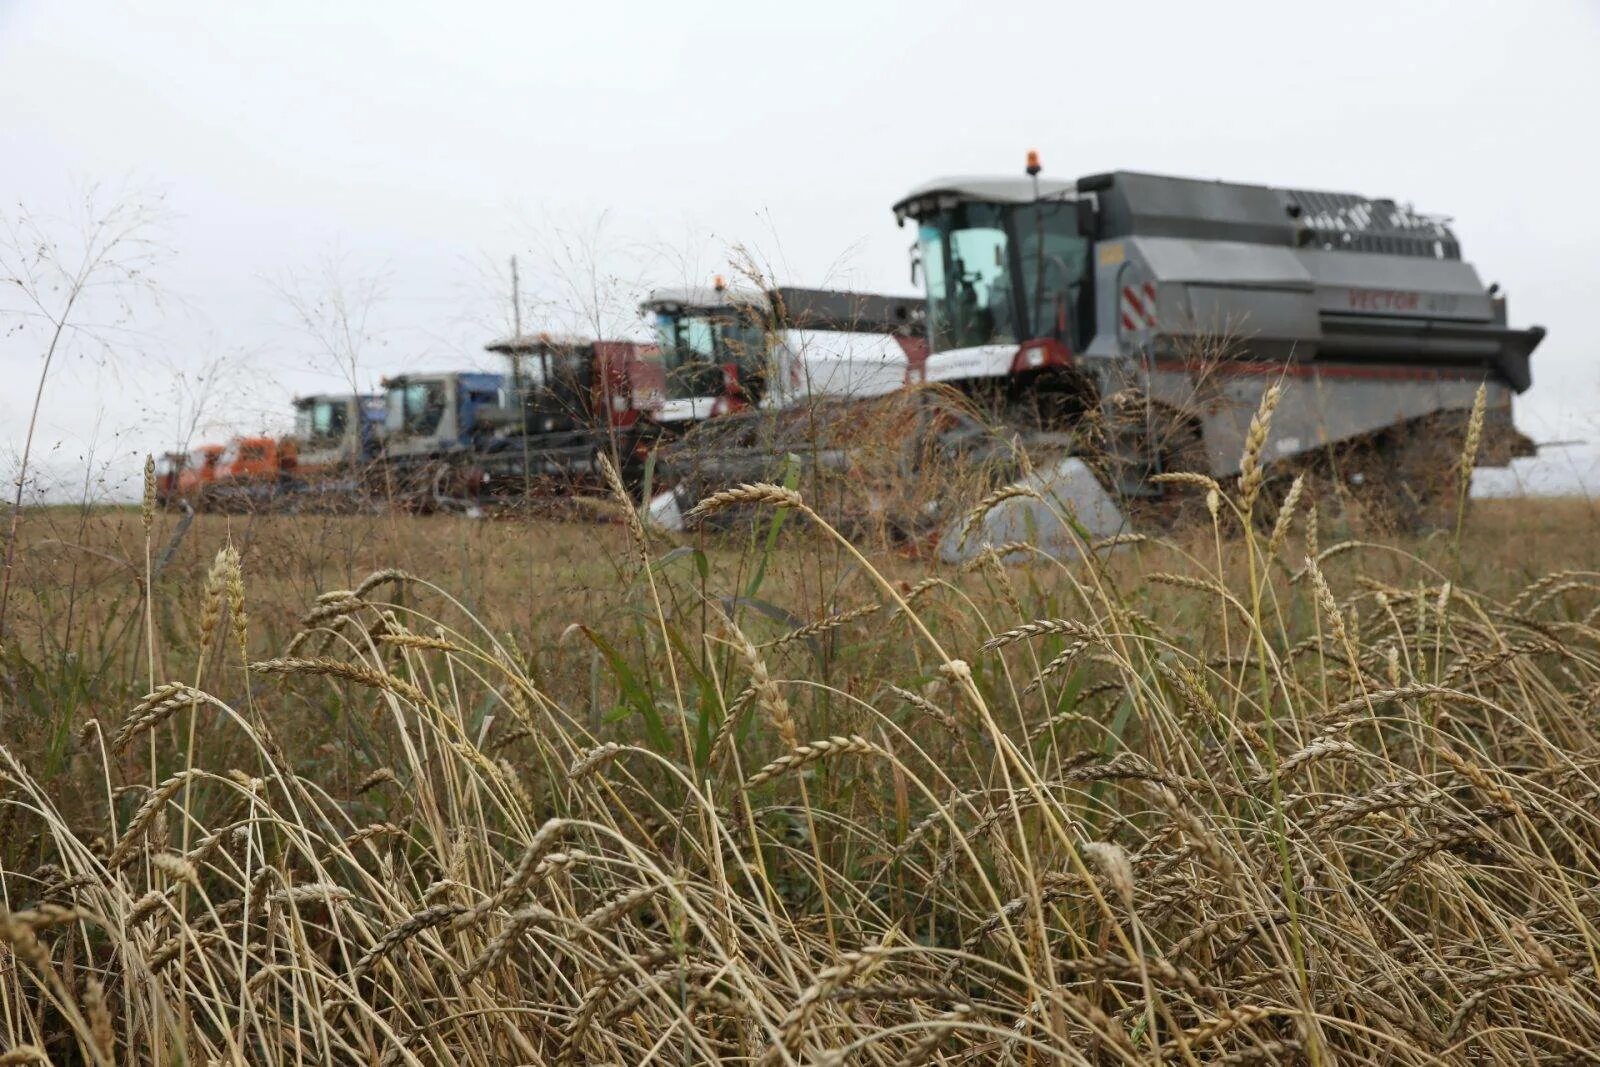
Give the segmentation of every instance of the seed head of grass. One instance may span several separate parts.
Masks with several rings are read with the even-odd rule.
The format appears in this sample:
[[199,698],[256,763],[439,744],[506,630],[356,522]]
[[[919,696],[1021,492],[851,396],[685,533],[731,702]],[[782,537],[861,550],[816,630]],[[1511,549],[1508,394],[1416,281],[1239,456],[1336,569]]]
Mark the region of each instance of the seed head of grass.
[[737,505],[762,504],[779,508],[801,509],[805,506],[801,495],[794,490],[768,483],[745,483],[734,488],[714,493],[698,502],[684,518],[691,525],[720,510]]
[[144,466],[143,493],[141,512],[141,521],[147,535],[153,526],[157,499],[155,461],[153,455],[147,454]]
[[1240,462],[1239,488],[1241,508],[1248,513],[1252,508],[1260,492],[1265,476],[1265,467],[1262,455],[1269,435],[1273,414],[1283,396],[1281,386],[1274,383],[1264,391],[1258,408],[1249,425]]

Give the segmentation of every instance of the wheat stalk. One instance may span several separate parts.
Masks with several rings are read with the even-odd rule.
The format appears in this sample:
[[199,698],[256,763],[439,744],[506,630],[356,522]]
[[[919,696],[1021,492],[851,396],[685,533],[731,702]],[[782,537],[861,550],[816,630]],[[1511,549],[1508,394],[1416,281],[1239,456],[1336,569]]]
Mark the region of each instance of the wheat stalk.
[[385,672],[363,665],[326,657],[286,657],[272,660],[254,662],[248,665],[251,671],[264,674],[307,674],[341,678],[365,686],[389,692],[418,704],[427,704],[427,698],[419,688],[412,684]]
[[691,525],[720,510],[734,506],[748,504],[765,504],[780,508],[804,509],[804,502],[799,493],[787,488],[767,483],[744,483],[732,489],[720,491],[705,498],[695,505],[685,517],[685,522]]
[[630,538],[634,548],[637,566],[642,570],[649,568],[650,560],[648,534],[641,519],[638,506],[634,503],[609,455],[603,450],[596,454],[596,462],[609,489],[625,512]]
[[1085,624],[1071,620],[1057,619],[1042,619],[1028,622],[992,637],[980,646],[981,652],[991,652],[1011,644],[1035,637],[1053,634],[1068,634],[1079,637],[1086,637],[1094,632]]
[[1304,490],[1305,480],[1304,474],[1299,474],[1294,479],[1279,509],[1269,538],[1267,552],[1268,558],[1275,558],[1281,550],[1287,539],[1298,503]]
[[1273,414],[1281,398],[1282,390],[1275,382],[1264,391],[1256,413],[1252,417],[1247,433],[1240,463],[1239,485],[1241,506],[1247,513],[1251,510],[1261,489],[1264,479],[1264,469],[1262,454],[1269,434]]
[[752,789],[772,779],[787,774],[824,759],[852,753],[866,755],[886,755],[883,750],[871,742],[857,735],[847,736],[837,736],[808,743],[797,747],[791,752],[774,760],[763,767],[747,780],[746,787]]
[[832,631],[859,619],[875,614],[881,610],[882,604],[868,604],[829,616],[790,631],[773,640],[766,642],[759,647],[763,649],[779,648],[788,644],[809,639]]
[[1026,498],[1044,502],[1043,496],[1034,487],[1018,484],[1012,484],[997,488],[984,496],[966,515],[962,524],[963,536],[967,535],[993,509],[1008,500],[1020,498]]
[[1208,491],[1220,493],[1220,486],[1212,477],[1197,472],[1175,471],[1155,474],[1148,480],[1154,485],[1183,485]]

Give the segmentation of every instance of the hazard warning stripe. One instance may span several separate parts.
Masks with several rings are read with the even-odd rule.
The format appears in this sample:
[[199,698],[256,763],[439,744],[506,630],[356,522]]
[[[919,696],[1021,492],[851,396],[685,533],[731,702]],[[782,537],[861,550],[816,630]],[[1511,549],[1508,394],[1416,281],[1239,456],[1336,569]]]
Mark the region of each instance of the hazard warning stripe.
[[1124,301],[1131,307],[1134,313],[1139,319],[1144,320],[1148,318],[1144,305],[1132,287],[1124,287],[1123,292]]
[[1152,283],[1146,282],[1140,291],[1132,286],[1124,286],[1121,291],[1120,309],[1123,328],[1129,330],[1155,329],[1157,325],[1155,291]]

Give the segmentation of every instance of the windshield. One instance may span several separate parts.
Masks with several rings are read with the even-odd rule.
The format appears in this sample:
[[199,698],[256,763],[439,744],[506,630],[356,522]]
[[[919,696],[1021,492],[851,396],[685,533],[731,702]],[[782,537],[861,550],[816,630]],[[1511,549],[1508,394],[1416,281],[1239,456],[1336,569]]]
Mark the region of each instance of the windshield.
[[513,382],[523,389],[540,389],[546,381],[549,352],[545,349],[541,348],[536,350],[514,352],[510,356]]
[[933,352],[989,344],[1014,344],[1037,338],[1052,337],[1082,346],[1086,339],[1075,335],[1087,274],[1087,241],[1076,233],[1076,209],[1072,202],[1054,201],[1015,205],[965,203],[924,218],[919,228],[919,250],[928,299],[927,312]]
[[764,376],[767,350],[765,333],[760,325],[722,315],[714,316],[661,311],[656,316],[657,337],[667,381],[667,396],[671,399],[718,396],[724,392],[723,364],[733,364],[741,382],[748,390],[757,390]]
[[387,424],[391,430],[410,435],[427,436],[436,432],[446,408],[447,400],[445,383],[440,381],[413,381],[389,387],[387,394]]
[[514,379],[513,386],[520,393],[520,401],[527,410],[546,414],[579,415],[585,410],[586,395],[592,387],[594,370],[591,346],[586,345],[552,345],[517,357],[516,370],[518,377]]
[[347,422],[347,406],[343,401],[317,400],[302,405],[296,410],[295,436],[302,441],[343,439]]

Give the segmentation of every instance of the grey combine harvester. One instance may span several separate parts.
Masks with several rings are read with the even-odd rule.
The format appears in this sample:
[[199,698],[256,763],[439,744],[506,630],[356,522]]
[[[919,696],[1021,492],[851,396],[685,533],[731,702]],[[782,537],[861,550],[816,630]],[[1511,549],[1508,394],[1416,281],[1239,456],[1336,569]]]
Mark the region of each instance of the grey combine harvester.
[[[995,403],[1002,418],[1045,442],[1062,441],[1084,458],[1062,464],[1065,494],[1098,515],[1101,531],[1123,522],[1115,503],[1160,496],[1151,475],[1182,468],[1220,477],[1236,474],[1248,424],[1269,384],[1284,384],[1264,456],[1281,470],[1306,469],[1385,498],[1384,505],[1423,521],[1440,505],[1449,467],[1480,383],[1489,401],[1479,465],[1503,465],[1534,448],[1512,425],[1511,398],[1531,385],[1529,361],[1545,330],[1508,326],[1505,297],[1466,262],[1447,220],[1380,198],[1118,171],[1067,182],[1040,178],[1037,157],[1030,154],[1027,176],[943,179],[924,184],[893,205],[897,221],[918,226],[912,271],[925,281],[930,352],[920,376]],[[989,527],[972,536],[992,542],[1007,530]]]

